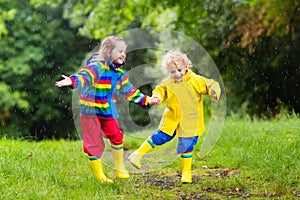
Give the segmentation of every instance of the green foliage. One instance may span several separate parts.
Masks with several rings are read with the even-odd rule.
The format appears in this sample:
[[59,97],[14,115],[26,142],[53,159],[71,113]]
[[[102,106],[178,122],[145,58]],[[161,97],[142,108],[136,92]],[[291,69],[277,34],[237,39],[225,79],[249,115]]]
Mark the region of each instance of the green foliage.
[[34,8],[28,2],[21,4],[15,1],[5,4],[6,1],[1,1],[1,11],[10,11],[14,10],[14,17],[8,21],[4,21],[6,25],[6,34],[2,36],[0,42],[2,50],[0,53],[0,66],[1,71],[0,76],[0,102],[1,108],[0,113],[2,130],[6,130],[0,134],[13,137],[18,136],[26,137],[31,136],[38,138],[65,137],[73,137],[74,129],[71,111],[71,91],[66,89],[62,90],[54,87],[55,81],[59,79],[62,73],[70,74],[79,68],[87,50],[90,48],[87,40],[76,36],[76,30],[69,27],[67,21],[62,19],[62,6],[56,4],[49,7],[49,4],[36,4]]
[[[296,81],[300,74],[298,65],[299,61],[299,44],[300,40],[299,33],[299,26],[300,22],[299,11],[299,2],[295,1],[288,1],[286,6],[282,6],[282,1],[249,1],[249,4],[244,4],[233,12],[237,15],[237,20],[232,27],[232,31],[229,35],[228,51],[223,51],[229,53],[229,57],[237,56],[235,60],[228,60],[228,63],[234,63],[236,64],[225,68],[230,71],[225,78],[229,81],[227,85],[232,95],[238,97],[231,104],[236,104],[238,108],[244,102],[248,104],[247,112],[252,115],[268,115],[272,117],[278,113],[277,107],[283,104],[290,107],[290,112],[294,109],[299,113],[300,108],[297,98],[300,88]],[[235,55],[234,51],[240,51],[239,55]],[[232,97],[229,101],[233,101]]]
[[[125,30],[130,23],[134,19],[132,10],[134,1],[103,0],[99,1],[94,0],[84,1],[74,1],[70,0],[67,4],[69,8],[65,13],[65,17],[70,20],[72,25],[75,26],[81,25],[84,23],[83,27],[79,29],[80,34],[88,36],[90,38],[100,39],[112,34],[113,33],[117,33]],[[88,20],[85,19],[88,14]]]

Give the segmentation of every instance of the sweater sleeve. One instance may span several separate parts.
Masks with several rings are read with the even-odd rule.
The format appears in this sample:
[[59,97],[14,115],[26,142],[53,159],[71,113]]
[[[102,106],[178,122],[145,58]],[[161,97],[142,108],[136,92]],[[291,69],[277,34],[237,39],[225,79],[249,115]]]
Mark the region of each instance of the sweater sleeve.
[[76,74],[71,75],[70,77],[72,81],[72,84],[73,88],[77,88],[81,87],[82,88],[93,85],[96,81],[98,79],[99,69],[98,71],[99,67],[95,64],[88,65],[84,67]]
[[149,96],[143,94],[140,90],[136,88],[131,84],[129,80],[128,75],[126,72],[123,76],[121,81],[120,94],[128,100],[137,104],[144,105],[142,106],[148,105],[149,97]]

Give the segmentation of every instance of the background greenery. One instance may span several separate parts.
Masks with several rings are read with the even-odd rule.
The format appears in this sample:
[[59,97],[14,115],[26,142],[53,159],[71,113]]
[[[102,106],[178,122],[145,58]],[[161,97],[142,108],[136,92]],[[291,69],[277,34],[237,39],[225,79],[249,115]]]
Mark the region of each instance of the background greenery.
[[[299,96],[300,92],[299,80],[300,76],[300,16],[299,1],[293,0],[282,1],[278,0],[220,0],[186,1],[130,0],[126,1],[114,0],[33,0],[20,2],[16,0],[0,0],[0,108],[1,136],[10,137],[33,137],[37,139],[52,138],[76,138],[75,129],[72,119],[71,98],[71,92],[69,88],[58,89],[54,87],[54,82],[60,79],[61,74],[72,74],[78,70],[87,54],[99,44],[104,37],[134,28],[153,27],[166,28],[180,32],[194,39],[206,49],[218,67],[224,82],[227,98],[227,112],[260,117],[273,117],[283,110],[287,112],[300,112]],[[132,57],[127,61],[128,66],[135,66],[140,62],[147,63],[147,59],[155,59],[151,53],[144,52]]]

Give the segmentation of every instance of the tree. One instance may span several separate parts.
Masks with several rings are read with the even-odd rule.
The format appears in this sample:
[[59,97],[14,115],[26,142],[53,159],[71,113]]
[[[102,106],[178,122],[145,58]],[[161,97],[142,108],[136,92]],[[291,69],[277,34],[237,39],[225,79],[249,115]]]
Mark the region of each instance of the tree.
[[[21,4],[15,1],[0,0],[0,42],[2,50],[0,54],[0,111],[1,129],[16,129],[20,131],[8,131],[16,134],[22,132],[23,137],[29,133],[39,138],[48,137],[66,137],[74,129],[73,125],[71,107],[71,92],[68,88],[60,89],[53,87],[54,82],[59,79],[61,73],[72,74],[78,70],[87,54],[106,36],[119,33],[132,28],[159,27],[178,31],[194,39],[205,48],[218,66],[225,84],[228,106],[228,111],[243,112],[258,115],[268,115],[273,116],[283,108],[293,109],[299,113],[300,107],[298,96],[300,89],[298,81],[300,76],[299,61],[300,26],[299,1],[295,0],[286,1],[283,6],[281,0],[247,0],[243,1],[223,0],[186,1],[130,0],[126,1],[114,0],[89,0],[85,1],[71,0],[34,0]],[[141,63],[147,63],[149,58],[154,62],[156,53],[146,50],[134,52],[134,57],[128,59],[129,65],[124,66],[128,69]],[[136,112],[136,107],[131,105],[135,120],[142,124],[146,122],[142,119],[146,110]],[[146,89],[149,93],[149,87],[145,86]]]
[[[259,1],[253,0],[234,11],[237,18],[233,25],[231,33],[229,34],[226,46],[229,50],[238,48],[245,55],[240,57],[243,68],[243,79],[245,83],[242,90],[247,91],[248,95],[244,95],[243,102],[246,103],[250,113],[261,113],[265,114],[269,112],[271,116],[277,113],[282,109],[295,110],[298,114],[300,111],[300,105],[297,97],[300,91],[300,87],[297,81],[300,76],[299,62],[300,44],[300,5],[299,1],[293,0],[285,1],[283,7],[283,2],[279,0],[267,0]],[[237,89],[239,86],[233,88],[237,92],[242,93],[243,91]],[[235,96],[239,95],[236,92]]]
[[60,90],[54,87],[55,80],[60,79],[59,74],[64,73],[72,73],[79,68],[86,53],[91,45],[87,39],[77,36],[76,29],[70,28],[67,21],[62,19],[62,7],[58,5],[33,7],[28,2],[20,4],[16,1],[9,2],[5,0],[0,1],[2,16],[6,13],[12,13],[10,18],[1,21],[5,26],[5,31],[2,31],[1,39],[0,80],[0,99],[1,109],[0,113],[1,119],[1,135],[18,136],[33,136],[38,139],[50,137],[67,137],[74,132],[74,127],[72,119],[71,104],[71,91],[67,89]]

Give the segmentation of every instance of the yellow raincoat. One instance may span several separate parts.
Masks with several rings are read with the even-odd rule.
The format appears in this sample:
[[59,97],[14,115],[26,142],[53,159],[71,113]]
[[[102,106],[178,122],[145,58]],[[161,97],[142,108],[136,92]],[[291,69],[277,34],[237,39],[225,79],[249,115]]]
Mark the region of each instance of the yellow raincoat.
[[163,132],[171,136],[173,135],[175,130],[178,137],[187,137],[198,136],[202,135],[205,130],[204,120],[203,115],[203,99],[202,95],[207,94],[211,97],[210,89],[214,89],[217,95],[217,99],[219,99],[221,92],[221,90],[218,82],[215,81],[196,74],[189,70],[183,77],[182,82],[175,82],[174,79],[170,78],[164,80],[152,92],[153,96],[157,96],[162,103],[167,99],[167,104],[160,122],[159,129]]

